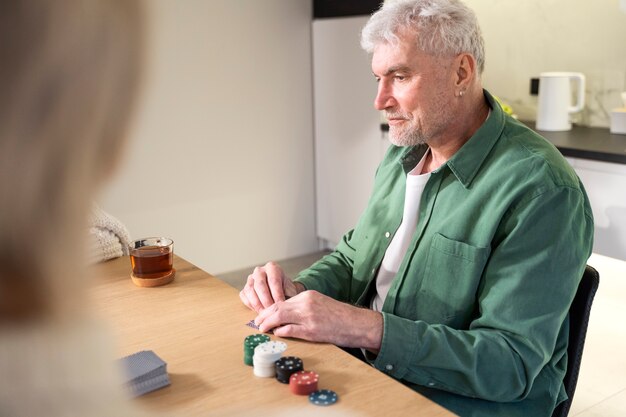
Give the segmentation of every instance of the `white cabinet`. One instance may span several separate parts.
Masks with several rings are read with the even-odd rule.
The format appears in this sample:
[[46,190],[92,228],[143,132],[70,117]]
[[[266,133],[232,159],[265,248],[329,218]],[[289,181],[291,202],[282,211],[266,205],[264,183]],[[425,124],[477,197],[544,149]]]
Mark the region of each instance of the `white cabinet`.
[[318,19],[313,21],[313,53],[316,180],[317,232],[323,246],[334,247],[344,233],[353,228],[366,205],[372,186],[376,167],[381,160],[388,143],[381,133],[379,112],[374,109],[373,104],[377,87],[371,68],[371,57],[360,48],[360,31],[368,20],[367,16],[344,18]]
[[574,168],[584,185],[590,200],[594,217],[595,227],[593,252],[618,259],[626,260],[626,165],[575,158],[566,158]]

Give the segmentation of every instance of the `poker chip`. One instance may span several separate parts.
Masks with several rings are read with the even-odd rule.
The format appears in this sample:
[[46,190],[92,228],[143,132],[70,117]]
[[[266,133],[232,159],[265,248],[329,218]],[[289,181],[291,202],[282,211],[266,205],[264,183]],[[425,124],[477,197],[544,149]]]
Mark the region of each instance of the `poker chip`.
[[268,342],[270,341],[270,337],[266,335],[262,334],[255,334],[247,336],[244,340],[244,362],[246,365],[253,366],[253,358],[255,349],[259,344]]
[[281,356],[287,347],[286,343],[277,341],[266,341],[255,346],[252,361],[254,368],[254,375],[260,377],[273,377],[276,375],[275,368],[275,363]]
[[256,347],[258,344],[268,342],[270,341],[270,337],[268,335],[262,334],[254,334],[247,336],[244,340],[244,346],[251,346]]
[[276,378],[279,382],[283,383],[288,384],[290,378],[293,373],[303,370],[303,362],[300,358],[292,356],[283,357],[276,361],[275,362],[275,370]]
[[281,357],[282,353],[286,350],[287,346],[286,343],[278,341],[269,341],[262,343],[258,344],[254,349],[254,357],[260,362],[264,362],[272,364]]
[[328,406],[334,404],[339,400],[336,392],[326,389],[318,390],[319,375],[315,372],[303,370],[303,359],[293,356],[281,357],[287,347],[286,343],[278,341],[273,341],[266,334],[254,334],[247,336],[244,340],[244,364],[253,366],[253,374],[258,377],[267,378],[275,377],[277,381],[289,385],[290,391],[296,395],[307,395],[310,403],[319,406]]
[[319,390],[313,392],[309,394],[309,401],[313,404],[320,406],[326,406],[334,404],[338,401],[338,395],[332,390],[323,389]]
[[292,393],[298,395],[308,395],[317,390],[318,380],[319,382],[319,375],[312,371],[299,371],[292,374],[289,380],[289,386]]
[[334,404],[339,400],[336,392],[326,389],[318,390],[319,375],[315,372],[303,370],[303,359],[294,356],[280,357],[288,346],[283,342],[270,340],[269,336],[261,334],[247,336],[244,341],[244,362],[248,365],[253,365],[253,374],[257,377],[266,378],[275,377],[278,382],[288,384],[291,392],[296,395],[307,395],[310,403],[319,406],[328,406]]
[[253,359],[253,372],[255,376],[262,377],[275,377],[275,369],[274,362],[264,360],[263,358],[259,358],[255,355]]
[[277,370],[286,371],[301,371],[303,366],[303,362],[300,358],[292,356],[286,356],[288,357],[283,357],[276,361],[275,364]]
[[260,366],[255,363],[253,370],[254,375],[258,377],[260,377],[271,378],[275,376],[275,370],[273,367],[269,366]]
[[275,368],[275,361],[271,360],[268,360],[255,354],[253,357],[253,365],[256,366],[261,366],[271,368]]

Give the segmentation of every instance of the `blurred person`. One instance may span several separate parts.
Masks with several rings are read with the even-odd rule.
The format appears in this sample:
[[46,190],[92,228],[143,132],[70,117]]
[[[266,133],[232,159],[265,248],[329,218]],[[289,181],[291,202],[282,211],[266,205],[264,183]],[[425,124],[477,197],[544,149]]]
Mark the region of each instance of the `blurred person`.
[[398,0],[385,2],[364,27],[360,44],[372,55],[372,72],[379,86],[374,106],[385,113],[389,122],[391,146],[376,172],[373,193],[356,227],[345,235],[334,251],[291,280],[275,262],[254,269],[240,295],[243,304],[259,313],[255,320],[261,331],[273,330],[275,335],[332,343],[349,348],[360,348],[373,366],[461,416],[550,416],[557,404],[566,398],[563,382],[567,364],[568,312],[592,248],[594,227],[590,204],[581,181],[555,147],[527,127],[507,115],[482,85],[481,76],[485,62],[483,40],[474,12],[458,0]]
[[85,259],[86,218],[96,192],[116,166],[125,142],[127,126],[135,102],[140,74],[143,37],[143,21],[140,4],[134,0],[28,0],[0,2],[0,403],[0,414],[4,416],[103,416],[126,415],[128,410],[115,367],[112,341],[89,316],[85,298],[86,274]]

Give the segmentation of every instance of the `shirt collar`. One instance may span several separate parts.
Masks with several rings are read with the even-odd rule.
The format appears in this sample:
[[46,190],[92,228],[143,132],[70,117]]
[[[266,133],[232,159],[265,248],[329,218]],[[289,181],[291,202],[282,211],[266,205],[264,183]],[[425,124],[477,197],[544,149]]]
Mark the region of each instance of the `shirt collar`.
[[[499,104],[495,100],[487,90],[483,90],[486,99],[491,109],[491,113],[487,119],[483,124],[470,138],[447,162],[435,171],[441,171],[446,165],[462,184],[467,189],[476,175],[490,151],[500,137],[504,127],[505,119],[505,115]],[[409,147],[403,154],[400,161],[406,174],[410,172],[420,160],[429,147],[426,145],[418,145],[413,147]]]

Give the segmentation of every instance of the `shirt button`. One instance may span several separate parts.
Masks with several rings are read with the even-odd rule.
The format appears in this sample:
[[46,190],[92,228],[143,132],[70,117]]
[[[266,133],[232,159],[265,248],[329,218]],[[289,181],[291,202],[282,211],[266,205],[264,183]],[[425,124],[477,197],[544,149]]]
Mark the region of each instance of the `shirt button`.
[[373,274],[375,274],[376,270],[374,267],[371,272]]
[[392,364],[387,364],[385,367],[386,370],[388,371],[392,371],[394,367],[393,366]]
[[434,382],[430,382],[429,381],[428,386],[432,386],[430,387],[435,386],[435,383]]
[[390,232],[386,232],[385,235],[386,238],[389,238],[390,236]]

